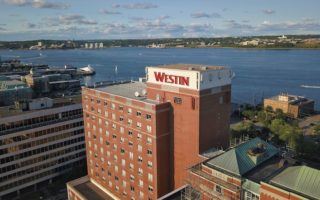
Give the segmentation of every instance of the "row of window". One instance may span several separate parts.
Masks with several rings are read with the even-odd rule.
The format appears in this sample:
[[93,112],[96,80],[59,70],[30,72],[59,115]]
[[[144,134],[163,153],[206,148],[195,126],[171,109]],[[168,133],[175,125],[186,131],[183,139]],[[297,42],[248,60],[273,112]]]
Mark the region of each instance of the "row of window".
[[0,174],[5,172],[14,170],[30,165],[40,162],[66,154],[71,153],[69,152],[74,152],[81,149],[84,151],[85,149],[85,144],[81,144],[81,145],[74,146],[69,148],[57,151],[47,154],[34,158],[19,162],[19,163],[14,164],[1,168],[0,169]]
[[[152,126],[150,125],[146,125],[146,130],[149,134],[150,133],[152,132]],[[133,121],[132,119],[128,119],[127,121],[127,125],[131,127],[133,125]],[[136,122],[136,128],[141,129],[142,129],[142,123],[140,122]],[[118,121],[123,124],[124,120],[123,116],[120,116]],[[99,118],[98,118],[98,124],[101,125],[103,124],[103,119]],[[112,129],[115,130],[117,129],[117,124],[113,123],[112,123]],[[109,121],[105,120],[104,123],[105,126],[108,127],[109,127]],[[96,122],[96,117],[93,115],[91,115],[91,120],[94,122],[95,120]],[[123,133],[124,129],[124,127],[120,126],[120,132]],[[115,115],[116,114],[112,114],[112,119],[116,120]],[[92,126],[93,130],[96,130],[98,128],[94,125]],[[87,122],[87,127],[90,127],[90,122]],[[86,117],[89,118],[90,116],[89,114],[86,114]],[[99,129],[102,130],[102,128]]]
[[83,126],[83,121],[78,121],[80,122],[76,122],[59,126],[54,127],[52,128],[34,132],[25,134],[23,134],[13,137],[7,138],[0,140],[0,146],[2,145],[6,145],[12,143],[18,142],[29,139],[38,137],[49,134],[59,132],[65,130],[71,129],[76,127]]
[[[116,110],[116,109],[121,112],[124,112],[125,109],[123,105],[118,105],[117,107],[115,103],[111,103],[104,101],[103,104],[104,108],[107,108],[110,103],[110,110]],[[101,104],[101,100],[97,99],[96,102],[92,97],[90,100],[91,103],[100,105]],[[140,111],[136,111],[135,114],[136,116],[141,117],[143,116],[142,112]],[[146,113],[147,114],[144,114],[146,119],[149,120],[151,120],[152,116],[150,114]],[[129,108],[126,109],[128,114],[133,114],[133,112],[132,108],[127,107]],[[101,109],[99,108],[98,107],[97,112],[101,114]],[[91,106],[91,111],[95,111],[94,107]],[[86,105],[86,109],[89,109],[89,105],[87,103]],[[88,101],[88,96],[86,96],[85,99],[85,101]]]
[[31,156],[49,151],[55,149],[73,144],[84,141],[84,136],[81,136],[81,137],[66,141],[57,143],[40,148],[29,151],[12,156],[7,157],[0,159],[0,164],[2,164],[10,162]]
[[1,136],[1,131],[5,131],[7,130],[14,129],[26,126],[39,124],[41,123],[48,122],[60,119],[64,119],[65,118],[69,119],[74,116],[77,116],[82,115],[82,109],[76,109],[78,110],[73,110],[60,113],[47,115],[45,116],[41,116],[33,118],[18,121],[2,124],[0,124],[0,134]]
[[4,149],[0,149],[0,155],[15,152],[29,148],[37,146],[55,141],[60,140],[84,133],[84,131],[83,129],[79,129],[71,132],[63,133],[58,135],[50,136],[52,137],[47,137],[42,139],[24,143],[16,146],[10,147]]
[[79,160],[81,161],[78,161],[53,169],[39,174],[14,182],[0,187],[0,192],[3,191],[17,187],[17,186],[25,184],[41,178],[51,175],[55,173],[60,172],[60,173],[55,176],[61,175],[61,173],[64,173],[68,172],[74,168],[74,166],[78,166],[82,164],[83,162],[83,160]]
[[81,152],[76,154],[75,154],[55,160],[51,162],[45,163],[41,165],[36,166],[23,170],[4,176],[0,177],[0,182],[3,182],[8,180],[17,178],[23,176],[27,174],[33,173],[40,170],[56,165],[66,162],[70,160],[76,159],[76,158],[85,156],[85,152]]

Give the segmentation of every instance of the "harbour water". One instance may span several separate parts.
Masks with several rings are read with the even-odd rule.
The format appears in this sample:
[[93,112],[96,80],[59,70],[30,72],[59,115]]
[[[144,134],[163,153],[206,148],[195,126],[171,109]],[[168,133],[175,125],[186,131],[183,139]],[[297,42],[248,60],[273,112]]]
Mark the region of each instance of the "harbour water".
[[[111,80],[126,80],[131,79],[136,80],[140,77],[145,75],[145,66],[178,63],[191,63],[211,65],[220,65],[229,67],[235,72],[236,76],[233,81],[232,88],[232,98],[233,102],[242,103],[246,102],[251,104],[260,102],[262,98],[278,94],[280,92],[287,92],[293,94],[305,96],[316,100],[316,107],[320,110],[320,67],[320,50],[292,49],[288,50],[244,49],[223,48],[207,49],[172,48],[166,49],[128,48],[108,48],[99,50],[83,50],[79,49],[71,50],[44,50],[40,51],[20,50],[0,50],[0,55],[3,60],[16,58],[26,63],[43,64],[47,64],[50,66],[63,66],[67,64],[77,67],[83,67],[89,64],[96,70],[96,75],[90,77],[86,77],[86,82],[93,82]],[[303,85],[312,87],[300,87]]]

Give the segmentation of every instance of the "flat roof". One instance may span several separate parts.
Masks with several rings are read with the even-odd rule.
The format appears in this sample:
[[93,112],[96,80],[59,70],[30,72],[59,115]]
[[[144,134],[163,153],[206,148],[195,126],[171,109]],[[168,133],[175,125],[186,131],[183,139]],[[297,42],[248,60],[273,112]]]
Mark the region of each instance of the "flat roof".
[[[152,104],[159,104],[159,102],[153,100],[147,99],[147,97],[141,93],[146,89],[146,84],[143,82],[131,82],[129,83],[121,83],[113,85],[106,86],[94,88],[94,90],[101,91],[101,92],[110,93],[110,94],[119,96],[135,100],[141,101]],[[140,95],[138,96],[134,95],[137,91]]]
[[198,71],[217,70],[227,69],[225,67],[221,66],[213,66],[198,64],[184,64],[180,63],[178,64],[163,65],[155,66],[147,66],[150,67],[162,68],[173,69],[183,70]]
[[52,107],[35,110],[26,110],[18,109],[14,106],[16,105],[4,106],[0,107],[0,118],[3,117],[9,117],[13,116],[18,115],[35,112],[44,111],[47,109],[50,109],[64,106],[76,104],[81,104],[82,98],[81,100],[81,95],[77,95],[73,96],[67,96],[59,98],[52,98],[44,97],[36,99],[31,99],[27,100],[28,103],[33,101],[40,101],[44,99],[52,99],[53,101],[53,105]]
[[73,187],[82,195],[87,199],[90,200],[114,200],[113,198],[109,196],[109,195],[99,188],[96,185],[89,181],[80,184]]

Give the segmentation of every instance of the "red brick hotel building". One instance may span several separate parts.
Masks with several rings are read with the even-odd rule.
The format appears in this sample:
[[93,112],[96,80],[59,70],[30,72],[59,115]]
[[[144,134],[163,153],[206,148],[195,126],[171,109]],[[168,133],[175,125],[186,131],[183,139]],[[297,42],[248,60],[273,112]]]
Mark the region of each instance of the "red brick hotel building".
[[213,148],[228,147],[228,141],[229,119],[231,107],[231,71],[223,67],[186,64],[177,64],[152,67],[146,67],[146,82],[133,82],[95,88],[83,88],[83,105],[88,172],[87,176],[67,183],[69,200],[88,199],[156,199],[184,185],[187,174],[187,169],[204,159],[201,154]]

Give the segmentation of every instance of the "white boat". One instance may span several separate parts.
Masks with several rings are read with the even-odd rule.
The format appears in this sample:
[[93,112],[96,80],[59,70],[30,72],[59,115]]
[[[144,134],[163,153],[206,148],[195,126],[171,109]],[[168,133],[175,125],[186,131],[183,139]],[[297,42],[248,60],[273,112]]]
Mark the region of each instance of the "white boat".
[[95,72],[94,68],[89,65],[85,67],[79,69],[82,74],[83,72],[83,75],[91,75],[95,74]]
[[320,89],[320,86],[312,85],[301,85],[301,87],[306,88],[316,89]]

